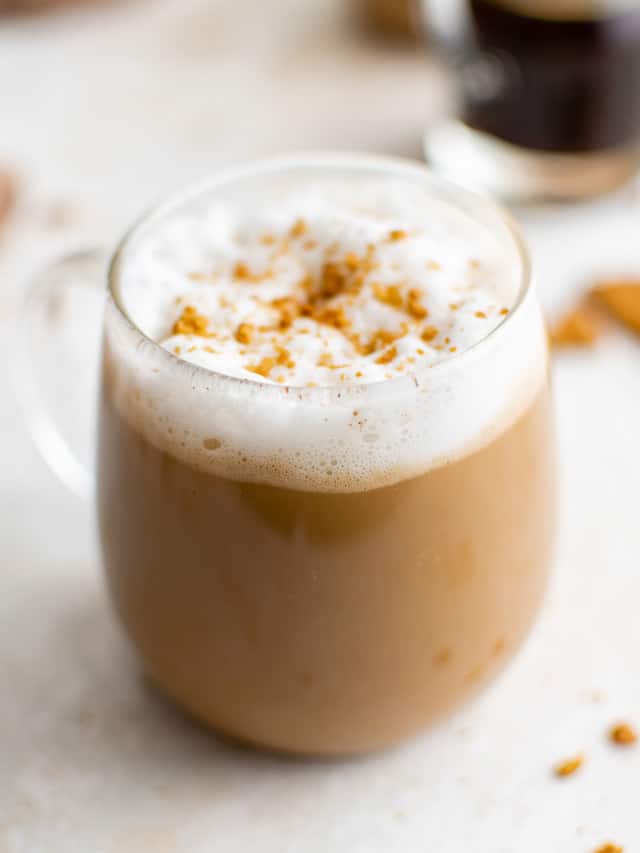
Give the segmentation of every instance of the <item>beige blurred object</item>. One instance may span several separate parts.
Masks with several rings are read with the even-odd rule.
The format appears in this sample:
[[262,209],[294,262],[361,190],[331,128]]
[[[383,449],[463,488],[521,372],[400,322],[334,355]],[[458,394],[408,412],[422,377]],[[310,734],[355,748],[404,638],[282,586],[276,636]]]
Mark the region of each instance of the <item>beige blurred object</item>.
[[376,32],[387,36],[409,38],[415,37],[416,33],[414,10],[414,0],[356,0],[357,11],[360,18],[368,28]]
[[8,170],[0,169],[0,226],[6,222],[10,215],[14,207],[16,198],[16,184],[14,176]]
[[24,13],[31,13],[61,8],[66,6],[92,3],[96,3],[98,0],[0,0],[0,14],[9,13],[9,14]]

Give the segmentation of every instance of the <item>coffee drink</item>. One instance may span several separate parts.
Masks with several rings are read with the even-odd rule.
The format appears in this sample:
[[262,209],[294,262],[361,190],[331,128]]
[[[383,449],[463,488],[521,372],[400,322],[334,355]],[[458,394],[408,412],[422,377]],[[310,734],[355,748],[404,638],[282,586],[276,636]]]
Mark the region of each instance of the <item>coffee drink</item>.
[[640,143],[640,89],[637,82],[640,77],[640,4],[626,0],[542,0],[469,0],[469,27],[464,38],[470,62],[499,63],[501,83],[490,97],[471,81],[465,92],[464,119],[469,125],[513,144],[533,149],[557,152],[589,152],[619,149]]
[[458,181],[507,198],[524,201],[579,199],[611,190],[632,178],[640,167],[640,0],[422,0],[421,7],[430,45],[439,47],[454,77],[457,104],[452,115],[432,124],[425,132],[425,154],[435,168]]
[[405,737],[454,707],[497,672],[525,638],[541,602],[549,567],[554,515],[552,443],[545,334],[517,237],[490,205],[438,184],[421,168],[365,159],[346,165],[305,165],[256,172],[184,197],[150,218],[125,241],[114,262],[106,326],[99,459],[99,515],[106,570],[117,611],[152,680],[188,710],[221,731],[262,746],[305,753],[340,754],[379,748]]

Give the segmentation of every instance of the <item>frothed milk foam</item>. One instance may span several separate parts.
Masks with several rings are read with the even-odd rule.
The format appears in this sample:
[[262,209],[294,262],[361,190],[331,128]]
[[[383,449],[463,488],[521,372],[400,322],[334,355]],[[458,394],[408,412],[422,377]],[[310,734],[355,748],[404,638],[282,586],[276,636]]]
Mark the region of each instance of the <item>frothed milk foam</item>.
[[[178,395],[153,373],[126,384],[121,407],[154,444],[207,471],[227,477],[309,490],[355,491],[393,483],[450,460],[489,440],[521,412],[539,387],[545,366],[545,346],[536,307],[525,303],[498,336],[489,333],[504,322],[519,299],[519,258],[495,233],[463,212],[405,183],[369,179],[345,183],[316,182],[252,204],[216,204],[168,218],[137,242],[124,261],[120,289],[122,307],[141,331],[184,363],[208,369],[207,386],[220,385],[227,376],[247,380],[232,391],[223,410],[203,396]],[[473,353],[468,353],[469,370],[456,370],[456,359],[486,337],[482,348],[492,350],[493,368],[473,371]],[[432,370],[449,372],[449,382],[433,381]]]
[[252,742],[298,752],[344,754],[384,746],[418,730],[468,697],[501,669],[526,636],[540,603],[548,574],[553,526],[553,462],[545,335],[535,297],[526,286],[526,265],[509,225],[490,206],[441,187],[417,167],[365,166],[354,165],[268,173],[180,201],[154,215],[127,240],[113,267],[113,300],[107,307],[100,431],[98,508],[105,566],[115,607],[151,678],[185,707],[214,727]]
[[[239,378],[297,386],[376,382],[413,371],[417,364],[432,365],[472,345],[500,322],[518,292],[518,271],[513,258],[506,258],[497,238],[467,217],[413,188],[368,182],[359,187],[313,187],[250,211],[220,204],[164,224],[139,247],[124,273],[123,300],[129,314],[146,334],[187,361]],[[206,320],[206,328],[191,336],[189,322],[178,322],[185,309],[195,308]],[[310,314],[282,318],[288,296],[305,305],[316,299]],[[371,353],[364,346],[380,329],[399,335],[388,344],[382,340]],[[291,358],[278,361],[274,343],[285,347]],[[275,357],[269,370],[257,371],[255,366],[268,357]]]

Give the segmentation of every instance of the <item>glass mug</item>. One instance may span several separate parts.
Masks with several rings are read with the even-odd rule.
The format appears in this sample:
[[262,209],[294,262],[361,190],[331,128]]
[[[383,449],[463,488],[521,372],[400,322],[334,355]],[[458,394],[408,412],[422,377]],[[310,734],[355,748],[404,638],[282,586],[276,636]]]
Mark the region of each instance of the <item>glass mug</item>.
[[[104,567],[114,608],[149,677],[178,704],[219,731],[255,745],[307,754],[349,754],[380,748],[407,737],[460,704],[494,677],[523,642],[541,604],[550,566],[554,524],[554,460],[545,332],[521,235],[507,214],[489,201],[440,180],[418,163],[361,155],[308,155],[274,160],[229,171],[170,199],[146,216],[124,237],[110,261],[104,319],[95,492]],[[471,348],[426,369],[385,381],[357,386],[288,388],[220,375],[175,357],[141,332],[122,307],[121,278],[139,241],[168,218],[215,200],[254,199],[286,189],[288,182],[330,178],[344,183],[371,177],[417,186],[494,233],[518,274],[518,294],[512,310],[494,330]],[[33,434],[53,467],[77,491],[91,493],[94,482],[41,405],[37,382],[52,360],[40,343],[54,301],[66,287],[105,290],[92,256],[75,256],[47,275],[28,301],[26,327],[32,330],[31,370],[18,378]],[[381,434],[398,438],[392,478],[372,489],[357,481],[358,455],[367,453]],[[344,450],[336,438],[355,414],[369,425],[361,443]],[[423,470],[412,455],[421,450],[413,435],[427,436],[439,460]],[[218,458],[227,441],[247,451],[230,476]],[[315,483],[300,478],[303,463],[311,452],[324,461]],[[331,463],[354,468],[356,487],[335,479]],[[465,449],[447,457],[450,440]],[[74,384],[71,371],[61,385]]]
[[458,95],[458,115],[428,128],[425,139],[426,154],[435,167],[447,174],[508,197],[526,199],[571,199],[607,191],[631,178],[640,168],[640,0],[422,0],[421,7],[430,43],[439,47],[453,72]]

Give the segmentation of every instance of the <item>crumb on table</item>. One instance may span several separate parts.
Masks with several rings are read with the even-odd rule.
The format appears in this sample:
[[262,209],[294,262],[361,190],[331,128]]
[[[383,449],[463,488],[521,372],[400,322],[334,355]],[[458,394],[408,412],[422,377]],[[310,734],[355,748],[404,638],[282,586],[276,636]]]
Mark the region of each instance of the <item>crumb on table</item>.
[[593,289],[593,298],[617,320],[634,332],[640,334],[640,279],[634,278],[630,279],[610,280],[599,282]]
[[581,346],[585,347],[592,346],[600,336],[601,324],[594,311],[590,310],[585,304],[580,304],[561,317],[551,330],[551,342],[554,347],[560,347]]
[[557,777],[564,778],[572,775],[580,769],[584,763],[584,759],[582,755],[578,755],[574,757],[563,761],[554,766],[554,773]]
[[615,725],[610,729],[609,736],[611,741],[617,745],[626,746],[633,745],[637,740],[637,733],[631,725],[627,723],[620,723]]

